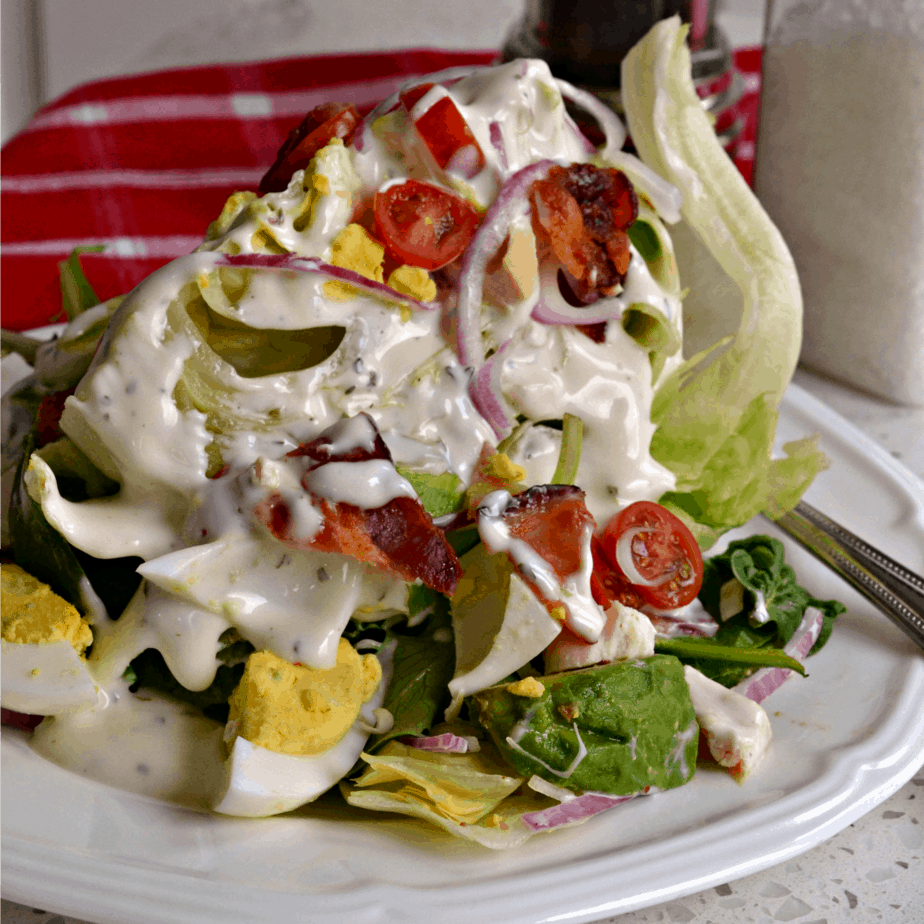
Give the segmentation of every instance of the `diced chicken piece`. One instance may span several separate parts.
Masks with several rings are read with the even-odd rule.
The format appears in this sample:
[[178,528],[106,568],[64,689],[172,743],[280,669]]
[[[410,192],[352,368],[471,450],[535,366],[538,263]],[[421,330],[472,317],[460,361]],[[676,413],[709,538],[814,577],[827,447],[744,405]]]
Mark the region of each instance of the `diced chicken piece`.
[[615,600],[606,612],[606,623],[599,640],[592,645],[566,629],[549,645],[544,654],[546,671],[552,673],[621,660],[649,657],[654,654],[655,629],[646,615]]
[[739,783],[744,781],[761,763],[767,752],[772,735],[770,721],[763,707],[744,696],[724,687],[690,666],[685,666],[684,670],[697,720],[705,737],[712,757],[722,766],[726,768]]

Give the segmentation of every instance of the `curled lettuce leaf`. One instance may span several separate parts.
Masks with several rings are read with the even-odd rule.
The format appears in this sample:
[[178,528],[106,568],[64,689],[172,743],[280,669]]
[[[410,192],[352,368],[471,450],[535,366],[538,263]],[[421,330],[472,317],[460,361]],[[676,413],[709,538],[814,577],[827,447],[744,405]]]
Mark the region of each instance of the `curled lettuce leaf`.
[[341,791],[350,805],[375,811],[394,812],[427,821],[452,834],[494,849],[506,849],[518,847],[535,832],[521,821],[523,815],[555,806],[555,801],[522,785],[525,780],[513,774],[489,742],[483,742],[481,750],[475,753],[451,754],[423,751],[391,740],[377,755],[362,754],[367,768],[354,784],[341,783]]
[[685,323],[687,343],[699,351],[661,385],[651,412],[658,429],[652,442],[652,454],[677,475],[677,489],[661,500],[691,523],[701,544],[707,547],[723,532],[764,510],[781,512],[792,505],[824,463],[810,440],[786,447],[789,459],[770,461],[779,401],[795,369],[801,342],[802,301],[795,266],[784,240],[721,147],[692,83],[685,28],[676,17],[658,23],[625,59],[622,72],[622,92],[631,134],[643,161],[683,192],[682,220],[673,234],[679,264],[687,276],[680,281],[690,288]]

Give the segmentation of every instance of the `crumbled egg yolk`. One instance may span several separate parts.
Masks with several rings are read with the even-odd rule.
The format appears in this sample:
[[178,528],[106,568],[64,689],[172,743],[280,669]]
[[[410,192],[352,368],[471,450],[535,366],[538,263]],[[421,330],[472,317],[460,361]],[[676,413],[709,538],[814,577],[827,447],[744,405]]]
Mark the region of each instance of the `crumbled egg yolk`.
[[[384,247],[372,238],[361,225],[352,222],[332,241],[330,262],[335,266],[352,270],[374,281],[384,282]],[[325,296],[335,300],[350,300],[356,296],[356,290],[347,284],[337,281],[329,281],[324,285]]]
[[504,481],[513,482],[522,482],[526,477],[526,470],[521,466],[511,461],[507,455],[503,453],[495,453],[490,459],[486,466],[486,472]]
[[508,692],[514,695],[527,698],[539,698],[545,693],[545,686],[538,680],[534,677],[527,677],[517,681],[507,684],[506,688]]
[[[385,247],[377,241],[359,224],[354,223],[347,226],[332,242],[330,262],[335,266],[352,270],[374,281],[384,282],[384,265]],[[437,294],[436,285],[424,268],[404,264],[389,275],[388,284],[398,292],[424,302],[434,301]],[[337,300],[355,299],[356,291],[350,284],[337,281],[328,281],[324,287],[325,296]]]
[[429,302],[435,300],[437,293],[436,285],[424,268],[407,265],[402,265],[390,274],[387,284],[397,291],[423,302]]
[[320,754],[333,746],[350,730],[359,715],[361,706],[373,695],[382,678],[381,665],[374,655],[360,655],[346,640],[340,639],[336,665],[329,669],[316,669],[293,664],[267,651],[256,652],[249,657],[240,683],[230,698],[229,726],[237,735],[258,746],[284,754],[303,755]]
[[2,612],[2,637],[5,642],[28,644],[42,644],[67,640],[81,656],[93,640],[92,631],[89,625],[72,605],[52,591],[48,585],[39,581],[14,564],[3,564],[0,568],[2,575],[2,586],[0,590],[0,608]]

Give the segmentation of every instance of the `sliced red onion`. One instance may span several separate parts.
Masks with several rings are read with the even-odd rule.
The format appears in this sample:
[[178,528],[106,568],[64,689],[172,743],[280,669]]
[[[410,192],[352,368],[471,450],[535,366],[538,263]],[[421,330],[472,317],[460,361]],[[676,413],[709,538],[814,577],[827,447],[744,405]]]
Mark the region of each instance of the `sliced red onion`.
[[[739,693],[759,704],[779,688],[795,672],[786,668],[761,668],[732,688],[734,692]],[[823,612],[815,607],[808,607],[798,629],[782,650],[786,654],[802,663],[819,637],[823,623]]]
[[622,122],[613,110],[597,97],[587,91],[581,90],[564,80],[556,78],[556,83],[563,97],[586,111],[596,119],[604,133],[606,142],[600,153],[603,158],[609,159],[611,155],[620,151],[625,143],[627,132]]
[[521,820],[525,827],[535,832],[547,830],[585,820],[615,806],[631,800],[645,793],[640,793],[623,796],[595,793],[586,793],[566,802],[539,811],[522,814]]
[[642,611],[648,616],[656,630],[656,637],[666,639],[681,637],[700,638],[714,637],[718,630],[718,624],[710,616],[708,620],[693,620],[683,617],[677,617],[645,606]]
[[355,132],[353,137],[352,144],[353,148],[358,152],[362,152],[366,145],[366,134],[369,130],[368,126],[364,120],[359,126]]
[[472,753],[480,750],[480,746],[476,738],[467,736],[460,736],[448,732],[439,735],[431,736],[405,736],[399,739],[404,744],[416,749],[440,753]]
[[497,153],[502,167],[505,172],[507,171],[509,166],[506,148],[504,147],[503,138],[500,125],[497,121],[491,121],[489,125],[489,136],[492,146]]
[[634,539],[638,534],[652,532],[649,528],[637,527],[625,531],[619,538],[616,545],[616,557],[617,563],[628,581],[634,585],[650,587],[659,586],[669,581],[672,576],[670,572],[666,572],[658,581],[652,581],[644,578],[635,566],[631,546]]
[[370,294],[420,310],[429,311],[439,307],[438,303],[425,303],[399,292],[386,284],[370,279],[355,271],[333,265],[312,257],[303,257],[293,254],[247,254],[231,255],[215,252],[217,266],[222,266],[273,269],[320,274],[345,283]]
[[560,264],[553,262],[545,265],[540,271],[540,293],[536,304],[531,313],[531,317],[535,320],[548,325],[580,325],[593,324],[621,318],[624,308],[622,300],[617,296],[600,298],[591,304],[578,307],[569,303],[561,292],[558,279]]
[[482,157],[480,149],[476,146],[470,144],[459,148],[452,156],[446,166],[446,172],[469,180],[478,175],[482,168]]
[[495,352],[475,374],[469,389],[472,401],[478,411],[490,425],[499,439],[509,434],[512,430],[516,420],[501,392],[502,357],[510,343],[509,339]]
[[526,167],[511,176],[502,186],[495,200],[464,254],[458,281],[458,350],[461,362],[478,370],[484,363],[484,353],[481,341],[480,318],[487,264],[497,252],[505,240],[514,221],[530,213],[529,190],[535,181],[544,178],[555,163],[550,160],[543,160]]

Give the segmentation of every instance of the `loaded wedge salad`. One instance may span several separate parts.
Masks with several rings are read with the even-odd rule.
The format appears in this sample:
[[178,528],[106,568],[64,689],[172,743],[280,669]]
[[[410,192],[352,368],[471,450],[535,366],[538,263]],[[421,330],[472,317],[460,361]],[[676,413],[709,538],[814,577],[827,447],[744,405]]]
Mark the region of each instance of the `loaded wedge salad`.
[[321,105],[292,133],[258,189],[233,194],[196,251],[160,269],[129,294],[98,305],[74,254],[61,280],[73,319],[55,340],[7,339],[35,368],[6,399],[10,559],[3,566],[3,706],[30,727],[36,752],[90,778],[231,815],[264,816],[289,811],[333,790],[351,806],[413,815],[491,847],[517,846],[532,834],[583,821],[626,800],[689,783],[700,756],[744,780],[768,751],[771,724],[759,703],[825,641],[840,604],[814,600],[797,582],[776,540],[751,536],[704,562],[700,551],[759,512],[791,507],[823,463],[810,439],[771,460],[777,406],[798,357],[801,303],[794,267],[784,243],[720,148],[692,87],[683,29],[675,19],[660,23],[627,58],[622,79],[629,131],[596,99],[555,78],[540,60],[446,71],[409,84],[362,119],[350,105]]

